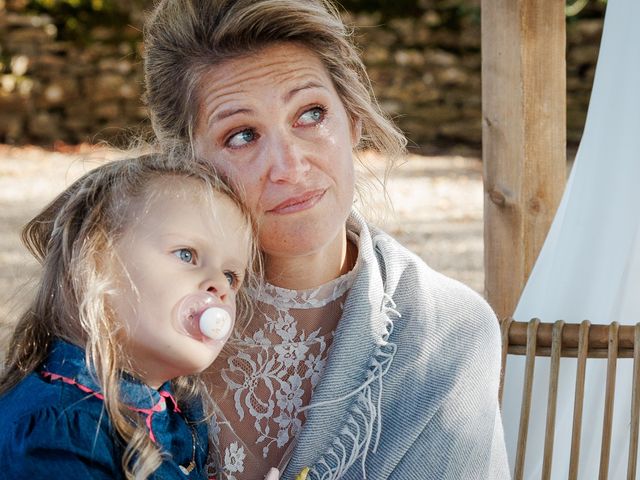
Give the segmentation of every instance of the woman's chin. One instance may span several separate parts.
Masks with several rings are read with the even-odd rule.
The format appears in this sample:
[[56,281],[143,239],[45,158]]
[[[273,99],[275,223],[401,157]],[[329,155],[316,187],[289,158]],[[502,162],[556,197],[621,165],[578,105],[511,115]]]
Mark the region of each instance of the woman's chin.
[[348,213],[334,211],[323,215],[310,215],[306,218],[281,218],[265,222],[261,227],[260,242],[262,250],[268,257],[287,258],[310,256],[315,254],[330,255],[332,250],[336,249],[336,254],[340,254],[340,250],[345,233],[345,226]]

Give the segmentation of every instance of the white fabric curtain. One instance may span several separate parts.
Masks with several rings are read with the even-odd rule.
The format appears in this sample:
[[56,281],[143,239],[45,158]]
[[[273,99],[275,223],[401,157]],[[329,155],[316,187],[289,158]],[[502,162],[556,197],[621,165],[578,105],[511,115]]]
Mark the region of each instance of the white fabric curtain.
[[[565,192],[550,231],[514,314],[516,320],[527,321],[536,316],[547,323],[559,319],[574,323],[587,319],[594,323],[617,321],[622,324],[634,324],[640,321],[640,27],[640,0],[609,0],[600,51],[585,130]],[[579,479],[596,479],[598,475],[604,401],[603,387],[606,375],[606,360],[589,360],[587,370]],[[629,436],[632,360],[619,360],[618,368],[609,479],[626,479]],[[563,359],[561,363],[552,479],[567,478],[569,465],[576,359]],[[537,359],[525,470],[525,479],[540,479],[546,414],[549,359]],[[510,460],[513,468],[519,421],[525,357],[510,356],[506,370],[503,415]]]

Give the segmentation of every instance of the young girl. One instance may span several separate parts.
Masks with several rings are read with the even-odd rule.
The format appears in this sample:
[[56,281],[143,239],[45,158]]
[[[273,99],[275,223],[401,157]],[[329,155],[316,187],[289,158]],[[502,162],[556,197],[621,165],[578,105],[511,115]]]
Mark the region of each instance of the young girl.
[[84,175],[25,226],[22,240],[43,265],[42,278],[34,301],[19,321],[13,336],[0,386],[0,457],[5,478],[166,478],[205,478],[208,439],[201,384],[195,375],[211,365],[231,332],[238,302],[238,316],[246,305],[240,288],[255,254],[250,217],[235,196],[211,171],[192,162],[181,161],[170,155],[154,154],[106,164]]

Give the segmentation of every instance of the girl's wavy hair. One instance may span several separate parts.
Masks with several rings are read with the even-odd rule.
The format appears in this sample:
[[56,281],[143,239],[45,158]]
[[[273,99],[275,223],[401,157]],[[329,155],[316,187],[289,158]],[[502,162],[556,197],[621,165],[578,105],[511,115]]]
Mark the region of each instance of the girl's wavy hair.
[[306,47],[322,61],[352,122],[361,121],[362,135],[358,150],[372,149],[384,155],[389,161],[389,169],[394,161],[405,152],[406,139],[376,102],[370,80],[352,39],[352,32],[346,28],[335,5],[330,0],[159,0],[149,15],[144,28],[144,66],[146,90],[145,97],[154,130],[160,141],[181,141],[192,145],[199,109],[199,88],[204,74],[224,61],[250,55],[276,43],[290,42]]
[[[109,298],[114,292],[112,261],[117,261],[114,246],[123,230],[131,221],[131,203],[137,199],[146,199],[153,194],[154,181],[168,177],[196,179],[202,183],[202,194],[214,201],[213,192],[220,192],[231,198],[240,209],[255,235],[255,227],[248,212],[235,193],[210,168],[175,152],[171,154],[151,154],[105,164],[84,175],[56,198],[27,224],[22,231],[23,242],[42,265],[42,274],[35,299],[19,320],[9,346],[5,367],[0,383],[0,394],[7,391],[43,363],[54,338],[62,338],[85,348],[87,365],[95,371],[96,381],[101,386],[108,415],[114,427],[126,445],[122,466],[128,479],[146,478],[160,466],[163,455],[150,439],[144,421],[121,401],[119,382],[123,370],[128,364],[118,340],[122,327],[116,320],[109,307]],[[198,375],[175,378],[173,384],[178,401],[189,401],[197,397],[207,399],[206,390]],[[249,302],[243,287],[238,296],[238,322],[240,329],[250,314]],[[247,274],[250,283],[257,281],[258,275],[249,267]],[[251,262],[258,261],[256,243],[252,242]]]

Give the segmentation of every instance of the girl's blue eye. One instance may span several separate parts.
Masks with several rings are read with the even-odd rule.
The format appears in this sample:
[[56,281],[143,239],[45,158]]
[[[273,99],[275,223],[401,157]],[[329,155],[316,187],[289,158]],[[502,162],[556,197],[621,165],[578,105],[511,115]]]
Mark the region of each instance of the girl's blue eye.
[[225,271],[227,272],[224,272],[226,278],[228,282],[231,287],[236,287],[239,283],[239,279],[238,275],[234,272],[230,271]]
[[182,248],[173,252],[175,256],[179,258],[182,262],[189,263],[193,263],[194,259],[194,252],[191,250],[186,248]]
[[323,107],[317,106],[304,112],[299,118],[298,123],[302,125],[312,125],[320,123],[324,118],[326,111]]
[[226,143],[229,147],[233,148],[237,148],[242,147],[250,143],[255,140],[257,136],[252,129],[245,129],[233,135],[228,139]]

